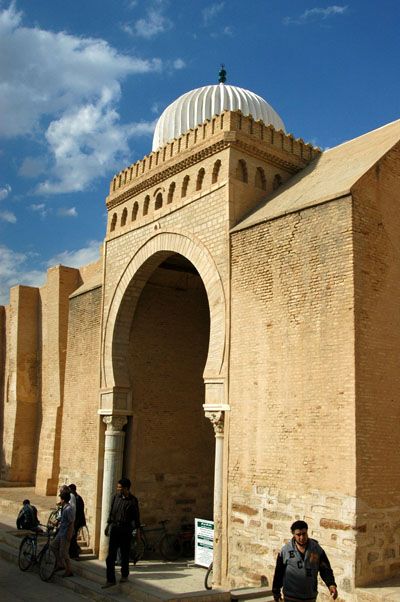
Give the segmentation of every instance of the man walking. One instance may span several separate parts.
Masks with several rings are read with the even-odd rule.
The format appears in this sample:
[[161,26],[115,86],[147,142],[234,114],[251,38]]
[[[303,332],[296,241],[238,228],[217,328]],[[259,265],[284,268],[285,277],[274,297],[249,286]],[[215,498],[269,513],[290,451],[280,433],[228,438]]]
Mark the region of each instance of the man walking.
[[69,555],[69,547],[74,528],[74,511],[69,503],[70,497],[70,492],[64,489],[62,489],[59,494],[62,509],[60,525],[56,536],[51,546],[54,551],[57,558],[57,570],[66,569],[62,577],[68,577],[73,576]]
[[138,534],[140,527],[140,523],[139,506],[137,498],[130,493],[131,481],[127,478],[122,478],[118,481],[116,494],[113,496],[112,501],[105,531],[105,535],[109,537],[109,546],[108,555],[106,560],[107,574],[107,581],[102,587],[103,589],[116,585],[115,570],[115,564],[118,548],[120,549],[121,555],[121,577],[120,582],[127,582],[129,574],[129,555],[132,536],[132,532],[135,528]]
[[284,602],[315,602],[318,594],[317,583],[318,572],[328,588],[334,601],[338,594],[333,572],[325,552],[317,541],[308,537],[308,526],[306,522],[300,520],[293,523],[291,527],[292,537],[291,541],[283,547],[277,558],[272,590],[276,602],[282,600],[281,589],[283,587]]

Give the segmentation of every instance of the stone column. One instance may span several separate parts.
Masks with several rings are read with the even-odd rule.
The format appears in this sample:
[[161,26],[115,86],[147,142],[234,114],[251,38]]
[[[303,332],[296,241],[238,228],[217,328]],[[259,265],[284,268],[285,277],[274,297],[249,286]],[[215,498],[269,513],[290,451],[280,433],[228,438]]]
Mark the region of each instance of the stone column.
[[224,411],[206,411],[205,415],[212,423],[215,434],[215,457],[214,480],[214,500],[213,509],[214,531],[213,569],[213,580],[216,585],[221,585],[222,545],[222,503],[223,481],[223,457],[224,435]]
[[107,426],[105,434],[104,468],[103,475],[102,503],[101,516],[101,528],[99,552],[99,559],[103,559],[107,556],[108,550],[108,539],[104,534],[106,524],[110,507],[110,502],[115,490],[117,481],[122,477],[123,456],[125,433],[122,429],[127,422],[127,416],[122,416],[109,415],[103,417],[103,421]]

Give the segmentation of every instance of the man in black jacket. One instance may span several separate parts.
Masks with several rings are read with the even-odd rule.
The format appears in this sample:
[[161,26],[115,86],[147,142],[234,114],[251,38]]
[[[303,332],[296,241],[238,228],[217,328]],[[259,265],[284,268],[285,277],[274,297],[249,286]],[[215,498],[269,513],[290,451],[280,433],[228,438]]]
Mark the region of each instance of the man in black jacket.
[[129,574],[129,555],[133,529],[139,531],[140,525],[139,505],[137,498],[130,493],[131,481],[127,478],[121,478],[118,482],[117,487],[117,491],[112,500],[109,514],[105,531],[105,535],[109,537],[109,546],[108,555],[106,559],[107,575],[107,582],[102,586],[103,590],[116,584],[115,571],[115,561],[119,547],[121,554],[121,577],[120,582],[127,582]]
[[282,600],[281,593],[282,586],[285,602],[315,602],[318,594],[317,585],[318,572],[329,589],[331,596],[335,601],[338,595],[334,575],[329,561],[324,551],[317,541],[308,537],[308,526],[306,522],[300,520],[292,523],[291,530],[293,537],[291,541],[283,547],[277,558],[272,590],[276,602]]

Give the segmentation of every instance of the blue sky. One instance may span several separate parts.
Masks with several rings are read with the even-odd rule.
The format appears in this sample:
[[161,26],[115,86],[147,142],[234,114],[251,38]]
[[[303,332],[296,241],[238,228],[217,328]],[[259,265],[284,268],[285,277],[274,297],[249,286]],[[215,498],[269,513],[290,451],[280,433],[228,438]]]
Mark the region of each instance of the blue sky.
[[105,200],[112,175],[150,152],[155,120],[169,103],[188,90],[217,82],[218,67],[224,62],[228,73],[228,83],[249,89],[266,99],[281,116],[289,132],[326,149],[400,118],[400,0],[354,0],[333,2],[318,0],[74,0],[0,0],[0,303],[8,303],[8,288],[15,284],[42,285],[48,266],[58,263],[77,267],[96,259],[106,226]]

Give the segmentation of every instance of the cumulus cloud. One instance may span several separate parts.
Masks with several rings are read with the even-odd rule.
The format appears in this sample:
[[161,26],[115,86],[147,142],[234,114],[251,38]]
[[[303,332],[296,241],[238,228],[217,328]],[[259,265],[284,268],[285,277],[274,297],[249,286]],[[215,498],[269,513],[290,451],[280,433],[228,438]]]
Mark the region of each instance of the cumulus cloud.
[[39,203],[35,204],[35,203],[30,205],[30,210],[39,214],[41,218],[46,218],[47,214],[51,212],[51,209],[46,207],[46,203]]
[[6,246],[0,244],[0,304],[7,304],[9,301],[9,288],[18,284],[22,285],[39,287],[44,285],[48,268],[60,264],[70,267],[80,268],[81,267],[99,260],[101,241],[89,241],[85,247],[71,251],[65,251],[56,255],[47,261],[42,263],[44,270],[30,269],[30,263],[34,256],[32,253],[19,252],[12,250]]
[[100,255],[100,251],[101,241],[89,241],[86,247],[71,251],[64,251],[51,258],[47,263],[48,267],[58,264],[67,265],[65,266],[78,268],[98,260]]
[[307,10],[303,12],[300,16],[296,18],[290,17],[285,17],[282,22],[286,25],[294,24],[299,25],[305,24],[312,21],[325,20],[332,16],[344,14],[347,11],[348,7],[347,5],[343,6],[333,5],[325,8],[319,7],[315,7]]
[[0,245],[0,304],[7,304],[9,301],[9,288],[17,284],[21,284],[31,286],[42,286],[45,281],[46,275],[45,271],[29,270],[28,265],[30,255],[25,253],[17,252],[10,249],[4,245]]
[[7,198],[11,192],[11,186],[7,185],[0,187],[0,201],[1,201]]
[[204,25],[209,25],[212,20],[223,10],[225,2],[218,2],[220,3],[215,3],[210,5],[202,10],[202,14],[203,20]]
[[123,31],[133,36],[141,37],[146,39],[150,39],[169,30],[174,26],[171,20],[163,14],[164,12],[163,2],[157,1],[147,11],[146,16],[132,23],[127,23],[122,26]]
[[181,58],[179,58],[173,61],[173,65],[174,69],[179,70],[185,68],[186,64]]
[[121,124],[117,108],[121,93],[121,83],[123,79],[134,74],[156,72],[163,70],[163,63],[159,58],[144,59],[119,53],[105,41],[100,39],[78,37],[62,32],[56,33],[37,28],[23,27],[22,16],[13,2],[8,8],[0,11],[0,67],[2,74],[0,85],[0,137],[35,136],[35,140],[47,143],[47,156],[35,159],[28,156],[20,167],[20,175],[27,177],[36,177],[46,170],[47,179],[38,186],[38,192],[52,194],[84,190],[95,178],[116,167],[129,153],[129,138],[142,131],[142,127],[135,124]]
[[10,211],[6,210],[2,211],[0,211],[0,220],[10,223],[16,223],[17,221],[15,214]]
[[72,208],[59,208],[58,213],[59,216],[64,217],[77,217],[78,215],[78,213],[75,207],[70,207]]

